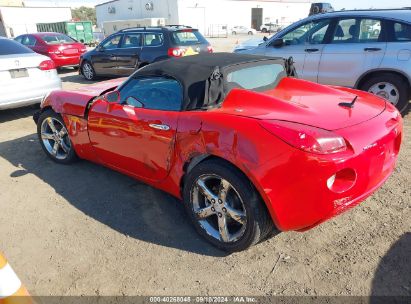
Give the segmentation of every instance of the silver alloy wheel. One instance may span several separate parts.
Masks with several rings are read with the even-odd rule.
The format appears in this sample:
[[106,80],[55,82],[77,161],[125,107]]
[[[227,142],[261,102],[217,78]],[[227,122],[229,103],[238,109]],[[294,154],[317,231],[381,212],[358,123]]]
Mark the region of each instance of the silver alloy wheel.
[[68,134],[67,130],[63,124],[58,120],[52,117],[47,117],[49,118],[44,119],[41,126],[41,133],[40,135],[44,146],[48,152],[48,153],[57,159],[62,160],[66,159],[70,153],[71,147],[71,143]]
[[87,62],[83,64],[82,68],[82,72],[86,79],[90,80],[93,79],[94,75],[94,72],[92,66]]
[[398,88],[394,85],[388,82],[379,82],[370,87],[368,91],[369,92],[385,99],[389,101],[391,104],[395,105],[399,102],[400,94]]
[[220,241],[228,243],[234,242],[241,238],[244,234],[247,226],[246,211],[243,200],[236,189],[226,180],[218,175],[210,174],[199,176],[191,190],[192,208],[200,225],[206,232],[210,236]]

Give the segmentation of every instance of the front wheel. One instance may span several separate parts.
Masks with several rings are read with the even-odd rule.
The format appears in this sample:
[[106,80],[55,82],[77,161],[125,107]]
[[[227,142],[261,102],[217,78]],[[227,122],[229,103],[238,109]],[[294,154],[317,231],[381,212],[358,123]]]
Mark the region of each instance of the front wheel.
[[361,86],[360,89],[376,95],[385,99],[395,106],[401,113],[405,112],[409,103],[409,84],[403,79],[399,76],[394,74],[387,73],[383,73],[372,77]]
[[212,160],[199,164],[188,174],[184,188],[184,201],[186,209],[198,233],[215,246],[225,251],[232,252],[244,250],[269,236],[274,229],[266,208],[255,189],[243,174],[231,165],[219,160]]
[[47,110],[41,114],[38,121],[37,130],[39,140],[42,147],[46,154],[54,161],[58,163],[65,164],[69,164],[77,159],[73,146],[63,120],[60,115],[51,110]]
[[254,32],[250,31],[249,30],[248,35],[253,35],[253,33]]
[[232,35],[236,35],[238,34],[234,31],[233,30]]

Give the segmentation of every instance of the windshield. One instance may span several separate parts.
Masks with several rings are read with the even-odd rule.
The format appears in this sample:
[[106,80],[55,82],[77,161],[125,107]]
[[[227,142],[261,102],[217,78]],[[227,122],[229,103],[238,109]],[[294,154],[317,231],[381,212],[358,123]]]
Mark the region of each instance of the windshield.
[[34,52],[30,49],[15,41],[7,39],[0,39],[0,55],[22,54],[32,53]]
[[48,35],[44,35],[41,37],[46,43],[50,45],[61,44],[71,43],[75,43],[76,41],[68,36],[61,34],[50,34]]
[[198,31],[194,30],[182,30],[184,31],[180,31],[174,32],[172,34],[172,39],[174,43],[175,44],[180,46],[183,45],[203,44],[207,44],[207,42],[203,36]]
[[248,65],[243,68],[232,71],[227,74],[226,78],[226,82],[229,89],[235,88],[239,88],[256,91],[266,91],[275,88],[278,84],[281,79],[287,76],[283,65],[279,63],[273,63],[269,64],[263,64],[255,66]]

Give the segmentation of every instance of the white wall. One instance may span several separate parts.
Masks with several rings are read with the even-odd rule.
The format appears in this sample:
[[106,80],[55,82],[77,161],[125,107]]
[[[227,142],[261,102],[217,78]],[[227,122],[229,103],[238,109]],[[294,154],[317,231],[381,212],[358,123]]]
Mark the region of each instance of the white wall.
[[[161,18],[167,19],[167,24],[178,24],[178,18],[177,0],[118,0],[120,1],[115,1],[105,4],[96,6],[97,26],[103,29],[103,22],[108,21],[112,21],[132,19]],[[146,10],[146,3],[153,3],[153,10]],[[109,13],[109,8],[115,10],[115,13]]]
[[275,22],[277,21],[281,24],[288,25],[294,22],[302,19],[308,16],[311,3],[311,0],[283,1],[243,1],[221,0],[178,0],[179,13],[180,19],[180,24],[188,25],[199,28],[205,35],[212,24],[226,24],[229,28],[236,25],[251,26],[251,10],[258,7],[263,9],[263,22]]
[[0,13],[2,17],[2,22],[6,32],[6,36],[11,37],[17,37],[18,35],[37,32],[36,23],[52,23],[57,22],[70,21],[72,17],[70,8],[52,8],[10,7],[0,7]]
[[[103,22],[132,19],[155,18],[166,18],[168,24],[182,24],[191,26],[197,28],[203,33],[207,35],[212,25],[227,25],[230,27],[237,25],[242,25],[251,26],[251,9],[259,7],[263,9],[263,22],[278,22],[283,25],[287,25],[299,20],[308,16],[309,10],[312,0],[262,0],[258,1],[238,0],[119,0],[96,6],[97,22],[99,27],[103,29]],[[153,10],[147,10],[145,6],[148,2],[153,4]],[[110,9],[115,11],[115,13],[109,13]]]

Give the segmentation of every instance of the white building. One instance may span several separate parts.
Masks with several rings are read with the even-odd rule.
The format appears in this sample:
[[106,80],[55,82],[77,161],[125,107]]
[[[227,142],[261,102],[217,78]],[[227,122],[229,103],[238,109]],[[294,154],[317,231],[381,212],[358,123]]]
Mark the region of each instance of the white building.
[[99,27],[103,29],[103,23],[109,21],[155,18],[165,18],[168,24],[177,24],[188,25],[197,28],[206,35],[210,35],[214,28],[225,25],[229,28],[236,25],[252,26],[254,28],[259,29],[261,24],[271,22],[283,25],[287,25],[308,16],[311,0],[262,0],[258,1],[240,0],[113,0],[96,6],[97,22]]
[[22,7],[0,6],[0,36],[4,36],[12,38],[22,34],[37,32],[37,23],[50,23],[68,21],[72,19],[71,8],[45,7]]
[[99,1],[93,0],[23,0],[24,3],[26,7],[66,7],[77,8],[82,6],[95,8],[94,7],[96,4],[106,2],[105,0],[97,0]]

